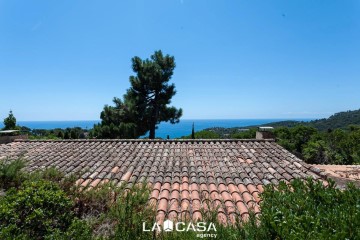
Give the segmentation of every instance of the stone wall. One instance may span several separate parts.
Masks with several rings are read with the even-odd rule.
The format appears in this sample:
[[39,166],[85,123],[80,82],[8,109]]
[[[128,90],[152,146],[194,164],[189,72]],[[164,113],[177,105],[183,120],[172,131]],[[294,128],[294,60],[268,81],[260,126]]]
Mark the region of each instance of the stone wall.
[[18,139],[24,139],[24,140],[28,139],[28,135],[18,135],[14,136],[0,136],[0,144],[9,143],[14,141]]
[[257,131],[256,134],[256,138],[257,140],[268,139],[274,139],[275,137],[273,132],[269,131]]

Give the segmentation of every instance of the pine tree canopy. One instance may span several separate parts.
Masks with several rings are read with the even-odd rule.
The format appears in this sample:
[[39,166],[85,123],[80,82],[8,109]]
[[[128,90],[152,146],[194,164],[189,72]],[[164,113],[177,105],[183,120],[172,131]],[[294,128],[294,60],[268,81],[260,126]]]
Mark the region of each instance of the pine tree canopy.
[[14,130],[16,126],[16,119],[11,110],[10,111],[8,117],[4,119],[4,130]]
[[174,57],[167,55],[164,56],[161,51],[157,51],[148,59],[143,60],[137,56],[132,59],[132,68],[136,75],[129,78],[131,85],[124,96],[124,100],[115,97],[113,101],[116,106],[110,106],[106,105],[101,113],[101,123],[94,126],[94,131],[93,135],[100,138],[137,138],[149,132],[149,138],[154,139],[157,126],[159,123],[165,121],[173,124],[178,123],[182,114],[182,109],[178,109],[172,106],[167,106],[171,103],[171,99],[176,93],[175,86],[173,83],[169,83],[176,65]]

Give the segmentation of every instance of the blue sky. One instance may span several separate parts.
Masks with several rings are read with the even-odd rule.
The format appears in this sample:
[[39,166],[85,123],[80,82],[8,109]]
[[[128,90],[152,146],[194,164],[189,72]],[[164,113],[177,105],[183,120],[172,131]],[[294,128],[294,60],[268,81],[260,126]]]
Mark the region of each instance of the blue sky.
[[114,96],[121,97],[129,86],[128,78],[132,74],[130,61],[133,56],[148,57],[156,50],[160,49],[165,53],[175,56],[177,66],[172,80],[176,85],[177,93],[171,104],[184,109],[183,119],[274,118],[311,118],[326,117],[335,112],[360,108],[360,1],[293,0],[289,1],[224,1],[196,0],[92,1],[88,0],[36,1],[0,0],[0,119],[6,117],[9,110],[13,110],[18,120],[97,120],[104,104],[110,104]]

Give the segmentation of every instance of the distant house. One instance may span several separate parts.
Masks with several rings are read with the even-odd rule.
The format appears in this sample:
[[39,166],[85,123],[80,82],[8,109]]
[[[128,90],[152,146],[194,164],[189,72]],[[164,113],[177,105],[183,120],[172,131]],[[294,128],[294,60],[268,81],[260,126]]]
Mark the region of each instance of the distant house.
[[85,170],[84,174],[78,179],[77,185],[94,187],[103,183],[111,181],[116,184],[125,183],[129,186],[146,180],[153,189],[149,200],[157,206],[157,219],[160,223],[166,219],[174,219],[184,215],[195,220],[201,218],[200,210],[207,199],[211,200],[213,206],[218,206],[218,218],[224,222],[233,222],[236,217],[247,218],[250,210],[258,214],[260,210],[259,205],[260,200],[259,195],[263,190],[264,186],[271,183],[277,184],[281,181],[288,182],[295,178],[303,179],[311,177],[322,181],[324,176],[319,169],[307,164],[280,146],[274,140],[64,140],[60,141],[17,141],[6,144],[0,144],[0,158],[15,157],[22,154],[29,162],[27,167],[29,171],[53,166],[67,174]]

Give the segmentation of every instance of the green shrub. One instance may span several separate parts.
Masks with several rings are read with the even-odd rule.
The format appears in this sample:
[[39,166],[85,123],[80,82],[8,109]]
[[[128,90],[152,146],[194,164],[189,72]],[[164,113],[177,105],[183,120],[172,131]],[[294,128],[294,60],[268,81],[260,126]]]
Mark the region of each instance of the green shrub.
[[74,188],[71,193],[75,203],[75,212],[78,217],[93,217],[97,218],[101,216],[99,215],[105,214],[108,212],[115,201],[116,195],[118,195],[120,190],[119,188],[110,183],[105,184],[100,184],[94,188],[83,188],[85,189],[78,188]]
[[318,131],[311,127],[300,125],[291,128],[283,127],[276,128],[274,132],[278,143],[279,144],[300,158],[305,160],[307,163],[316,164],[360,164],[360,131],[358,126],[349,126],[348,130],[342,129],[337,129],[325,131]]
[[66,232],[63,232],[58,229],[56,229],[51,233],[44,238],[47,240],[67,240],[71,239],[76,240],[89,240],[93,239],[91,226],[85,221],[84,220],[74,219],[70,226],[69,227]]
[[41,239],[55,230],[64,231],[69,227],[73,219],[73,215],[71,211],[72,206],[72,202],[58,186],[51,182],[43,180],[38,181],[28,181],[23,184],[19,190],[11,189],[7,192],[5,197],[0,198],[0,239],[5,239],[9,236],[16,237],[26,236],[28,238]]
[[81,173],[76,173],[69,175],[65,176],[65,174],[61,172],[57,169],[54,167],[44,169],[38,170],[26,175],[26,178],[31,181],[46,180],[57,184],[67,195],[71,196],[75,194],[76,192],[76,187],[75,183]]
[[271,239],[360,239],[360,190],[353,185],[349,185],[347,189],[341,190],[335,188],[334,182],[330,182],[329,186],[325,187],[321,182],[316,182],[312,180],[303,181],[296,179],[289,186],[282,182],[275,191],[275,186],[267,186],[262,196],[263,200],[261,205],[262,213],[260,219],[261,223],[260,227],[266,229]]
[[114,239],[152,239],[154,232],[143,232],[142,227],[143,222],[151,223],[151,224],[155,222],[156,213],[154,210],[154,206],[149,206],[148,201],[150,194],[151,189],[149,189],[145,183],[139,185],[135,185],[130,189],[125,191],[121,191],[118,197],[116,202],[110,210],[109,217],[116,222],[115,230],[115,234]]
[[21,184],[25,177],[21,170],[25,167],[25,163],[21,158],[13,160],[8,158],[7,158],[3,160],[0,160],[0,189],[2,188],[6,190],[12,187],[17,187]]
[[231,134],[231,138],[238,139],[252,139],[256,138],[256,130],[255,128],[251,128],[247,131],[240,132],[236,132]]

